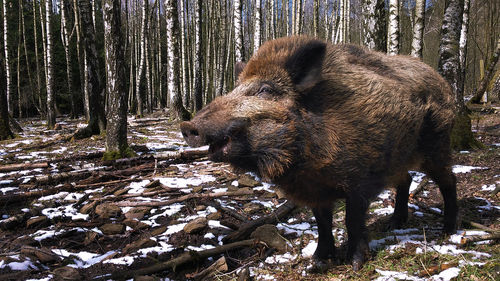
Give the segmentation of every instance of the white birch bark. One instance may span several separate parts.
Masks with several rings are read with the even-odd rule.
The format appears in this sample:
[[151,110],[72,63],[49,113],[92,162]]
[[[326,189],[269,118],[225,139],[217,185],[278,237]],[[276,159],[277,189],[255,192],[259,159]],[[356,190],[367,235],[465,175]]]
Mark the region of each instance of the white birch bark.
[[469,20],[470,0],[464,0],[464,4],[463,17],[461,31],[459,45],[459,49],[460,67],[463,71],[463,75],[465,75],[465,69],[467,45],[467,41],[469,22]]
[[387,54],[391,55],[397,55],[399,52],[399,11],[398,13],[399,7],[399,0],[389,0],[389,13],[388,34],[387,36],[388,40]]
[[139,116],[143,116],[143,96],[140,90],[141,83],[143,75],[146,56],[145,54],[146,50],[147,14],[147,8],[149,0],[144,0],[142,7],[142,18],[140,38],[140,52],[138,64],[138,71],[136,79],[136,85],[137,109],[137,113]]
[[202,54],[202,15],[202,0],[197,0],[195,4],[195,46],[194,69],[194,109],[197,111],[201,110],[203,103],[203,95],[202,72],[203,59]]
[[70,102],[71,108],[71,116],[72,118],[76,117],[76,97],[72,88],[73,83],[71,65],[71,61],[69,45],[70,40],[69,35],[71,32],[69,26],[67,22],[67,8],[70,0],[60,0],[61,28],[61,38],[63,45],[65,54],[66,62],[67,88],[68,86],[68,96],[71,96]]
[[181,65],[182,80],[183,100],[183,104],[188,107],[190,94],[189,93],[189,86],[186,68],[188,63],[188,57],[185,32],[186,28],[184,13],[184,0],[180,0],[180,12],[181,10],[180,19],[180,27],[181,33],[180,31],[181,39],[180,37],[181,43],[180,41],[181,47],[181,58],[182,56]]
[[6,77],[6,89],[7,107],[9,114],[12,114],[11,99],[11,90],[12,84],[11,86],[12,81],[10,65],[9,47],[8,42],[8,21],[7,17],[8,11],[7,0],[3,0],[3,10],[2,8],[3,14],[3,25],[4,47],[5,65],[6,73],[5,71]]
[[52,53],[52,42],[51,25],[50,21],[52,16],[52,0],[45,0],[46,6],[46,42],[46,58],[47,78],[46,76],[47,84],[46,88],[47,96],[47,125],[49,129],[53,129],[56,123],[55,108],[55,99],[53,89],[53,76]]
[[424,23],[425,21],[425,6],[426,0],[416,0],[415,5],[415,19],[413,31],[413,35],[411,55],[415,57],[422,58],[423,44]]
[[364,0],[363,5],[363,35],[364,33],[363,41],[364,45],[370,49],[375,49],[375,35],[376,21],[375,14],[376,0]]
[[243,44],[242,20],[242,5],[241,0],[235,0],[234,2],[233,17],[234,21],[235,51],[235,60],[236,62],[243,61],[244,59]]
[[168,78],[168,87],[170,104],[178,119],[184,120],[188,120],[190,116],[189,112],[187,112],[182,103],[182,98],[180,92],[180,86],[178,72],[179,74],[179,56],[178,41],[179,37],[177,0],[165,0],[166,21],[167,39],[168,69],[169,67]]
[[255,20],[254,40],[253,52],[256,53],[261,43],[261,0],[255,0],[254,10]]
[[33,22],[34,40],[35,44],[34,45],[35,58],[36,74],[36,89],[38,100],[38,105],[41,110],[41,114],[44,118],[45,116],[45,110],[42,105],[43,104],[42,100],[41,91],[41,82],[40,65],[38,49],[38,35],[37,28],[36,5],[36,1],[33,1]]

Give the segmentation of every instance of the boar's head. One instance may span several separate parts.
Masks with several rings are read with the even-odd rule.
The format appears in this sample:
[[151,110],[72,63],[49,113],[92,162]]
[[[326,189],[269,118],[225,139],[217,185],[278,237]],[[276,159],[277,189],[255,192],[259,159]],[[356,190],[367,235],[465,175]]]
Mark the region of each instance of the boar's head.
[[308,137],[301,114],[305,109],[301,104],[307,95],[321,80],[322,65],[326,51],[326,44],[322,41],[301,37],[279,39],[265,43],[249,61],[240,74],[236,86],[228,95],[217,98],[197,113],[193,120],[181,123],[181,131],[188,144],[193,147],[208,145],[210,158],[215,161],[227,162],[236,168],[255,172],[265,179],[274,180],[286,174],[288,170],[301,161]]

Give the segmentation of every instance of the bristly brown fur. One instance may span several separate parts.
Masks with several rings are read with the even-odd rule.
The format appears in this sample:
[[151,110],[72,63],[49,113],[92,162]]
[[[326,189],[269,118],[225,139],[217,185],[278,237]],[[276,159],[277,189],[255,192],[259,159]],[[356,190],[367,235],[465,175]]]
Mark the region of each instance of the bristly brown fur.
[[[451,171],[449,137],[454,117],[454,107],[451,89],[442,77],[430,67],[415,58],[403,56],[390,56],[351,45],[332,45],[321,40],[298,36],[267,41],[250,60],[239,76],[237,87],[227,96],[219,97],[206,107],[190,122],[180,125],[189,145],[210,144],[214,160],[228,162],[241,169],[253,171],[279,185],[292,200],[315,208],[317,218],[321,217],[337,198],[346,198],[352,204],[361,205],[357,220],[363,219],[365,205],[386,186],[401,186],[400,205],[407,201],[408,170],[415,169],[424,171],[439,185],[445,200],[445,226],[449,231],[455,227],[456,207],[455,179]],[[398,216],[407,217],[407,207],[397,206]],[[331,254],[331,249],[318,255]],[[350,253],[360,252],[351,248]]]

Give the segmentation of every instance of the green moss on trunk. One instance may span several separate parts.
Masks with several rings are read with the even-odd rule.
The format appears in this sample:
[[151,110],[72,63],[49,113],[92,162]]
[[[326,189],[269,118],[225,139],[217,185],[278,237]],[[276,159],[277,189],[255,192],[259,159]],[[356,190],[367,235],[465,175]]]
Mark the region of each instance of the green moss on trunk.
[[450,139],[452,149],[456,150],[456,151],[472,149],[481,148],[483,147],[482,143],[476,140],[471,130],[471,120],[467,111],[468,110],[461,110],[456,116]]
[[133,150],[129,147],[125,147],[127,148],[120,150],[122,151],[106,151],[103,155],[103,156],[102,160],[105,161],[115,160],[125,158],[129,158],[137,156],[137,155],[134,150]]

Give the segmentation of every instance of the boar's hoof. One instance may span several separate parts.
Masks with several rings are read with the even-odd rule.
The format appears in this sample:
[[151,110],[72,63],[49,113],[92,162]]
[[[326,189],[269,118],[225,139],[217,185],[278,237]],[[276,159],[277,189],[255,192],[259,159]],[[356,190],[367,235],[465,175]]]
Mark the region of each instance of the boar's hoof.
[[390,218],[386,231],[387,230],[388,232],[389,230],[400,229],[404,226],[407,221],[407,218],[398,217],[394,215]]
[[310,273],[317,273],[315,274],[325,273],[329,268],[333,267],[336,263],[334,260],[330,259],[320,259],[314,256],[313,257],[310,261],[310,265],[307,266],[307,272]]

